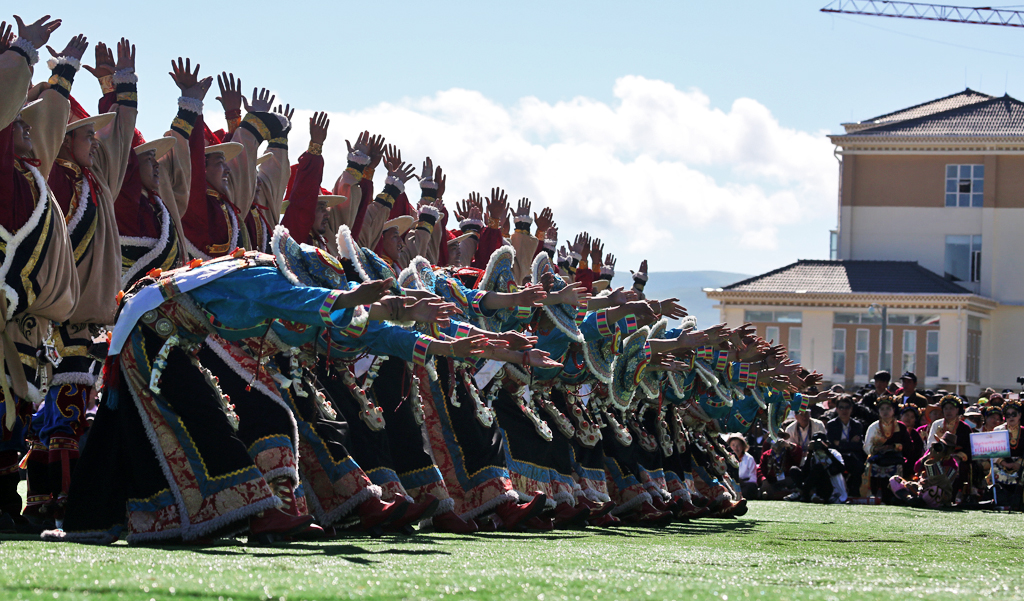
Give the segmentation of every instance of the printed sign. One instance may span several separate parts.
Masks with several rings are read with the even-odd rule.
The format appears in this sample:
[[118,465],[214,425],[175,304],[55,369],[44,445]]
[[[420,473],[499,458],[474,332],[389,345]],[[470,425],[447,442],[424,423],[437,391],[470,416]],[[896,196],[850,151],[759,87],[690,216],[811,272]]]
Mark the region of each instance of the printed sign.
[[995,431],[970,434],[970,441],[972,453],[974,459],[984,459],[1006,457],[1010,457],[1010,449],[1009,432],[1004,430],[1000,431]]

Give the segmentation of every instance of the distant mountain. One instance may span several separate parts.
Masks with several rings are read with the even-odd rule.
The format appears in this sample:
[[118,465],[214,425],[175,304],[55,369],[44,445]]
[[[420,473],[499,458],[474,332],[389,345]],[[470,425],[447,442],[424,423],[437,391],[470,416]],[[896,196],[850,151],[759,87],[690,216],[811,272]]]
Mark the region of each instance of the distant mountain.
[[[679,299],[681,304],[686,307],[689,313],[697,318],[698,327],[702,328],[719,323],[719,311],[713,308],[714,302],[706,297],[702,288],[719,288],[742,280],[752,276],[743,274],[717,271],[678,271],[676,272],[652,272],[645,290],[646,295],[650,298],[660,299],[673,297]],[[614,281],[614,286],[632,286],[628,271],[623,274],[618,274]]]

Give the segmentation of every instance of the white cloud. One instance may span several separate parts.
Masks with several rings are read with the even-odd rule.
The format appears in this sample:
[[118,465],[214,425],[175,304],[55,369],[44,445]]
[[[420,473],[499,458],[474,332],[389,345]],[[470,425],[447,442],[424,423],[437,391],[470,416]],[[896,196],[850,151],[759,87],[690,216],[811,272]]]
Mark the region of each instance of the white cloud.
[[[648,257],[653,271],[688,269],[758,270],[776,267],[798,257],[823,256],[835,212],[837,166],[824,132],[804,132],[782,127],[766,107],[751,98],[736,99],[727,111],[712,106],[711,100],[698,90],[682,91],[665,82],[630,75],[615,81],[613,105],[582,97],[552,104],[530,96],[507,108],[474,91],[452,88],[429,97],[382,104],[352,112],[331,114],[330,134],[325,149],[327,187],[345,166],[345,142],[365,128],[400,146],[404,158],[418,163],[428,155],[447,172],[449,206],[472,191],[488,192],[493,185],[505,188],[513,200],[526,196],[538,207],[552,206],[563,241],[584,228],[606,240],[606,249],[618,255],[620,271]],[[312,111],[296,113],[292,148],[304,148],[308,139],[305,124]]]

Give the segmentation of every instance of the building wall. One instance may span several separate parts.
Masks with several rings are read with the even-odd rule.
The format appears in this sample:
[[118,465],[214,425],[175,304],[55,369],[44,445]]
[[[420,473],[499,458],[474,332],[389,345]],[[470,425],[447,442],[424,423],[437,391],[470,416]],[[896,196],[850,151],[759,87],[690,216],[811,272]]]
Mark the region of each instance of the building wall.
[[982,339],[982,363],[983,385],[992,386],[998,390],[1006,388],[1020,389],[1021,385],[1015,379],[1024,375],[1024,306],[1001,306],[993,312],[990,322],[982,321],[983,330]]

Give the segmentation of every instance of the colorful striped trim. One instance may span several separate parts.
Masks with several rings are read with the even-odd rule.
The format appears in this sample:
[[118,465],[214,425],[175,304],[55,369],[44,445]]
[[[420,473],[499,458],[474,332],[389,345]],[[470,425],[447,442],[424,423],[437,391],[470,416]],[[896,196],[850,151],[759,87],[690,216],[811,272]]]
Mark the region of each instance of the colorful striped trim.
[[625,332],[623,332],[623,336],[628,336],[632,334],[638,330],[638,324],[636,318],[634,314],[629,314],[624,318],[625,322]]
[[747,376],[745,383],[748,387],[752,387],[757,386],[758,372],[752,370]]
[[460,323],[457,329],[454,334],[454,339],[460,339],[468,337],[470,334],[471,329],[468,324]]
[[516,309],[515,318],[520,321],[526,321],[531,317],[533,308],[526,306],[517,306]]
[[728,351],[715,351],[714,367],[714,371],[725,372],[729,364],[728,357]]
[[739,424],[745,428],[749,427],[751,424],[751,422],[746,420],[738,410],[734,415],[734,417]]
[[48,83],[60,93],[66,97],[68,96],[72,87],[72,82],[66,78],[54,75],[49,78]]
[[738,382],[744,385],[749,385],[749,379],[750,367],[749,363],[738,363],[738,373],[736,379]]
[[258,137],[260,142],[271,139],[272,135],[269,129],[258,116],[252,113],[248,113],[243,120],[242,126],[247,128]]
[[424,366],[428,357],[427,353],[430,343],[436,341],[430,337],[423,336],[418,338],[414,346],[412,359],[415,364],[420,366]]
[[604,337],[611,337],[613,333],[608,321],[607,310],[600,310],[596,312],[596,320],[599,333]]
[[362,307],[362,308],[365,313],[366,318],[358,317],[354,315],[348,326],[342,329],[342,334],[348,337],[355,338],[361,337],[366,330],[369,323],[368,314],[372,306],[367,305]]
[[700,348],[696,352],[696,359],[704,362],[709,364],[713,361],[714,357],[714,349],[710,347],[705,346]]
[[575,318],[575,322],[578,328],[582,324],[586,317],[587,311],[585,305],[581,304],[577,306],[577,312]]
[[181,132],[185,137],[190,137],[193,130],[193,124],[190,123],[179,117],[176,117],[172,122],[171,129]]
[[486,292],[476,290],[471,290],[467,296],[467,300],[475,314],[482,315],[480,302],[481,303]]
[[349,174],[353,179],[357,182],[361,181],[364,177],[363,173],[356,169],[349,167],[351,168],[346,168],[345,173]]
[[327,327],[336,327],[331,317],[331,311],[334,304],[343,293],[341,290],[333,290],[328,293],[319,309],[319,312],[322,320]]

